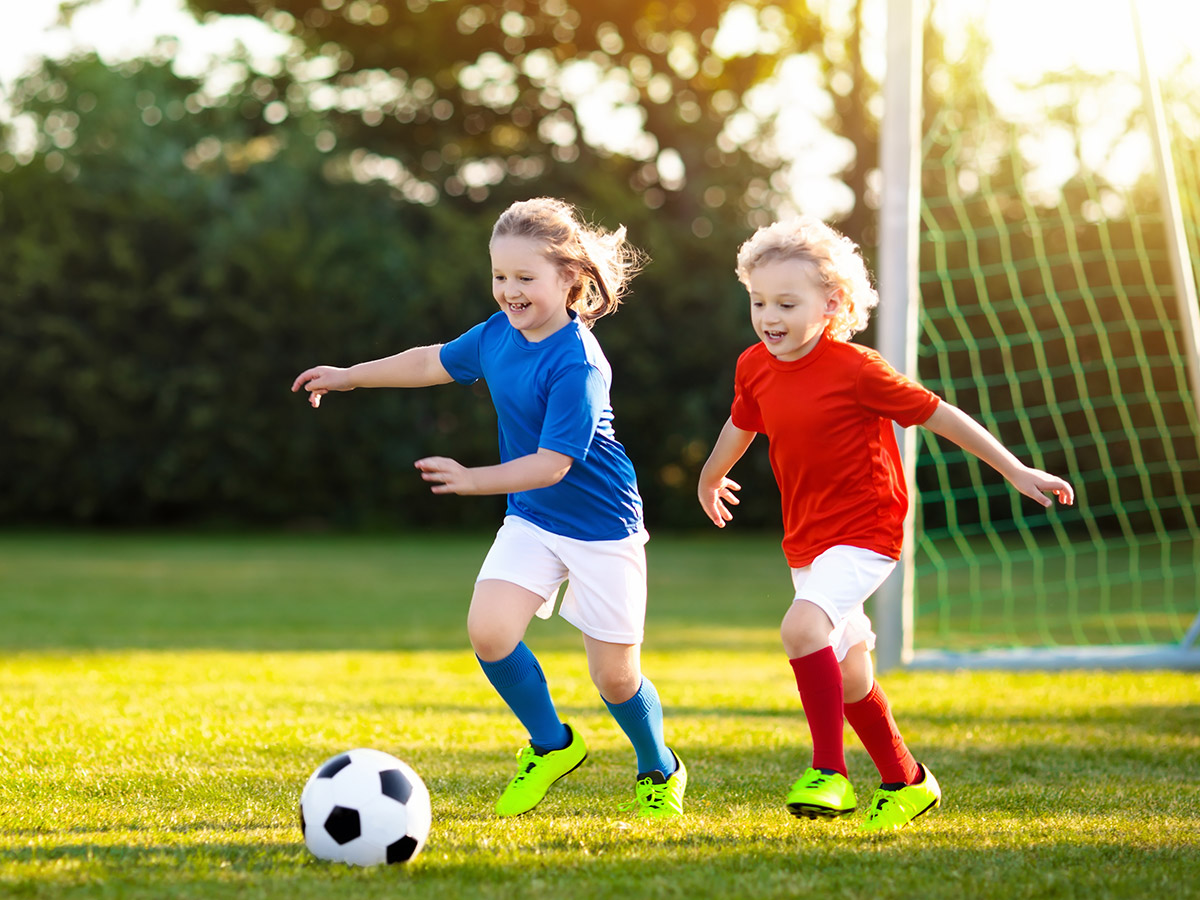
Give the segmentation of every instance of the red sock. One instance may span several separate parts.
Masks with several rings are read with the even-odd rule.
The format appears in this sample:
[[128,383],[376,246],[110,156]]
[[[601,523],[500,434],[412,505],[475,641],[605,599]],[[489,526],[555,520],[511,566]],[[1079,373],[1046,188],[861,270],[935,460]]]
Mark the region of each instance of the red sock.
[[880,772],[882,782],[912,784],[918,780],[919,768],[898,730],[885,695],[876,681],[866,697],[859,701],[845,704],[845,717],[852,727]]
[[813,768],[834,770],[847,776],[844,754],[842,715],[844,703],[843,681],[841,669],[832,648],[828,646],[818,651],[789,661],[794,671],[797,685],[810,730],[813,744]]

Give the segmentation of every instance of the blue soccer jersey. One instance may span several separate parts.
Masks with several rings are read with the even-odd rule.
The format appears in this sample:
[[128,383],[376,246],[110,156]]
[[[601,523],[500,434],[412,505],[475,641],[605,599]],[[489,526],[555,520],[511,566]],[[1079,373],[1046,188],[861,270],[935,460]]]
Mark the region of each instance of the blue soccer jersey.
[[574,462],[563,480],[552,486],[509,494],[507,511],[553,533],[580,540],[618,540],[638,532],[642,526],[642,505],[632,464],[612,430],[613,413],[609,397],[611,369],[592,333],[572,314],[571,323],[539,342],[530,342],[510,324],[504,312],[499,312],[441,348],[439,361],[456,382],[467,384],[485,378],[497,413],[501,462],[529,455],[542,448],[570,456]]

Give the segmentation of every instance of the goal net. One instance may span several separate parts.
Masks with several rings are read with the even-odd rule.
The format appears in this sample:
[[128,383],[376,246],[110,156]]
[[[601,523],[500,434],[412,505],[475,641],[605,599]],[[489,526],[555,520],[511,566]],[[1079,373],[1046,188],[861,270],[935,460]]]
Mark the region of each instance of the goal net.
[[[1068,479],[1078,492],[1076,506],[1047,511],[1017,493],[989,467],[923,428],[917,440],[915,474],[917,490],[911,641],[914,665],[1200,665],[1200,513],[1200,423],[1187,365],[1188,335],[1182,325],[1159,180],[1154,175],[1152,118],[1145,112],[1138,72],[1067,71],[1007,85],[986,67],[986,49],[964,39],[958,60],[927,68],[938,83],[927,89],[920,181],[918,376],[921,381],[981,422],[1023,461]],[[1165,83],[1164,104],[1190,266],[1200,266],[1200,79],[1195,62],[1184,60]]]

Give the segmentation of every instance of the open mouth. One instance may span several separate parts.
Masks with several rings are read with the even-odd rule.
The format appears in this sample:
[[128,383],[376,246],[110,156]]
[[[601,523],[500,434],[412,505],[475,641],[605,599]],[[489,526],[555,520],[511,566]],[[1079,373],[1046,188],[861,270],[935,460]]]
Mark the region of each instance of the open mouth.
[[772,331],[764,330],[763,335],[769,340],[779,340],[786,336],[786,331]]
[[519,312],[523,311],[529,307],[530,303],[526,302],[522,303],[510,303],[507,304],[509,309],[514,312]]

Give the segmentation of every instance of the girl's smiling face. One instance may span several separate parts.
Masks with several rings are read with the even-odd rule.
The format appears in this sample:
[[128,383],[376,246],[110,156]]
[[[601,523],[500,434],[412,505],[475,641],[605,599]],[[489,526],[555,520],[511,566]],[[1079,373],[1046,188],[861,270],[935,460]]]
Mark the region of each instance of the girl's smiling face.
[[796,361],[813,349],[828,323],[840,305],[840,291],[832,294],[817,278],[812,263],[796,259],[783,259],[764,262],[751,270],[748,277],[751,306],[751,317],[754,330],[773,356],[782,361]]
[[541,241],[513,235],[495,237],[490,245],[493,295],[501,310],[505,312],[511,325],[531,342],[540,341],[566,326],[571,321],[567,308],[567,296],[575,281],[544,255],[545,246]]

